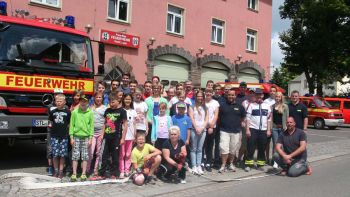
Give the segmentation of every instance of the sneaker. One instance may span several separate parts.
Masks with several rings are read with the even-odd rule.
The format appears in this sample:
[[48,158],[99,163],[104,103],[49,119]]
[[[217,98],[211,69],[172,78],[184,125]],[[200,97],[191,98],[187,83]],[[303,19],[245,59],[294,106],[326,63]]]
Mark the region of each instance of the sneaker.
[[87,180],[87,176],[84,174],[83,173],[80,177],[81,182],[82,181],[86,181]]
[[191,170],[192,172],[192,174],[198,174],[198,171],[196,166],[193,166]]
[[74,173],[70,178],[71,183],[72,182],[76,182],[77,181],[77,177]]
[[187,183],[185,179],[181,179],[180,183],[182,184],[186,184]]
[[236,167],[232,164],[234,163],[231,163],[228,168],[228,170],[233,171],[231,172],[236,172]]
[[225,166],[221,166],[218,172],[220,173],[224,173],[226,171]]
[[48,176],[53,176],[54,174],[54,168],[51,166],[49,166],[48,169]]
[[205,166],[205,170],[209,172],[213,172],[212,171],[210,164],[208,164]]
[[248,166],[247,166],[244,168],[245,172],[248,172],[252,169]]
[[119,177],[120,179],[124,179],[125,178],[125,174],[124,173],[120,173]]
[[198,168],[197,166],[197,171],[199,175],[203,175],[204,173],[201,166],[199,166]]
[[278,169],[279,167],[277,163],[275,162],[274,161],[273,167],[274,169]]

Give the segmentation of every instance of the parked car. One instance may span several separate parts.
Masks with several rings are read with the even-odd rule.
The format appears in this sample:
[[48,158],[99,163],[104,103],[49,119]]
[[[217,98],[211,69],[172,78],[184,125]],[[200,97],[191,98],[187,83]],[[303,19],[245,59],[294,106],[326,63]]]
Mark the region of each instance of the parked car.
[[345,124],[350,124],[350,99],[344,98],[324,98],[324,100],[325,100],[333,106],[331,107],[338,109],[343,113],[344,121]]
[[308,123],[309,125],[313,125],[316,129],[322,129],[326,126],[330,129],[334,129],[339,126],[340,126],[345,123],[344,122],[343,112],[337,108],[333,108],[331,104],[326,101],[325,99],[318,97],[300,97],[301,101],[305,104],[308,109]]

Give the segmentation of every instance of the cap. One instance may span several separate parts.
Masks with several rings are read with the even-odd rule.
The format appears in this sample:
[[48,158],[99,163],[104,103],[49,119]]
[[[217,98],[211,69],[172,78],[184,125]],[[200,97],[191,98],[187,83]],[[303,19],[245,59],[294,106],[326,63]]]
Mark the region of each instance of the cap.
[[184,102],[180,102],[177,104],[177,108],[186,108],[186,104]]
[[80,100],[83,100],[88,101],[89,99],[87,95],[83,94],[80,96]]
[[246,82],[242,81],[244,82],[240,82],[239,87],[247,87],[247,86]]
[[255,92],[256,90],[256,88],[252,87],[253,88],[249,88],[249,92]]
[[63,92],[63,90],[59,88],[55,88],[54,90],[54,94],[64,93]]
[[263,94],[263,93],[262,89],[258,88],[255,89],[255,94]]

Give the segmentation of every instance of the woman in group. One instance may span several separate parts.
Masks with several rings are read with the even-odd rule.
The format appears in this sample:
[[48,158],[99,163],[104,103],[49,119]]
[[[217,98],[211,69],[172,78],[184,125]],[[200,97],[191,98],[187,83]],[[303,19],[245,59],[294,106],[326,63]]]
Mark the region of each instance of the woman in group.
[[[97,87],[97,92],[101,93],[103,96],[103,102],[102,100],[103,105],[108,106],[109,102],[108,95],[105,90],[106,90],[107,84],[105,81],[99,81]],[[94,97],[92,97],[89,102],[89,106],[92,106],[94,103]]]
[[[277,91],[275,99],[275,104],[271,106],[272,108],[272,119],[271,123],[272,123],[272,130],[273,150],[273,154],[275,151],[275,147],[278,137],[282,131],[286,130],[286,125],[287,119],[289,115],[289,110],[288,105],[284,103],[284,98],[282,93]],[[276,168],[279,166],[274,162],[274,163],[273,167]]]
[[182,183],[186,183],[186,169],[184,166],[187,154],[186,150],[186,146],[184,141],[180,139],[180,128],[177,126],[172,126],[169,130],[169,138],[168,140],[164,142],[162,150],[163,158],[164,158],[163,162],[164,172],[165,170],[164,177],[165,179],[169,179],[171,175],[176,174],[175,172],[178,172],[176,178]]
[[190,152],[191,156],[192,172],[195,174],[203,174],[203,171],[201,167],[202,157],[202,151],[204,142],[206,135],[206,128],[208,124],[208,113],[209,115],[208,110],[205,104],[205,96],[203,92],[204,91],[198,91],[195,95],[195,105],[192,107],[193,109],[189,111],[192,124],[193,127],[191,131],[191,150]]

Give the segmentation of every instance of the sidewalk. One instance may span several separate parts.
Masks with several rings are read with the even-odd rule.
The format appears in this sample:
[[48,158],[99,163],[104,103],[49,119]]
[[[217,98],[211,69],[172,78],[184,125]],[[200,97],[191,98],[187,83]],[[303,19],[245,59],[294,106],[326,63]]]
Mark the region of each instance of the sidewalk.
[[[205,191],[211,187],[213,189],[217,183],[204,178],[187,173],[187,184],[180,184],[164,183],[158,180],[155,185],[151,185],[137,186],[131,183],[121,184],[110,184],[87,186],[71,187],[51,189],[29,190],[25,190],[21,189],[18,180],[8,180],[8,182],[0,184],[0,196],[3,196],[7,194],[7,196],[54,196],[104,196],[102,197],[111,196],[125,196],[129,197],[152,196],[167,196],[171,193],[177,192],[178,196],[185,192],[190,195],[192,188],[197,190],[199,189]],[[340,140],[308,144],[308,157],[310,162],[313,162],[343,155],[350,154],[350,139]],[[239,178],[266,175],[265,173],[254,169],[248,173],[238,168],[236,172],[226,172],[223,174],[219,174],[216,169],[210,173],[206,173],[204,175],[216,180],[235,179]]]

